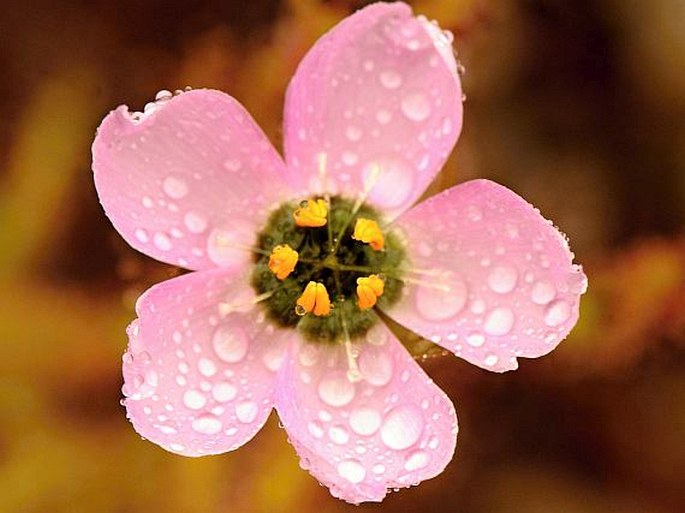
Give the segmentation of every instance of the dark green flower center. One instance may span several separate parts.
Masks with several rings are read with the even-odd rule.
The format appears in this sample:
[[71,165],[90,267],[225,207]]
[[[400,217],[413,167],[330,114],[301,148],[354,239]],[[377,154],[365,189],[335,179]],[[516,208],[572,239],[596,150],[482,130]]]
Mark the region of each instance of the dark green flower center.
[[[376,251],[369,245],[352,238],[356,219],[363,218],[382,223],[379,213],[369,205],[363,205],[354,213],[354,202],[337,196],[330,199],[327,225],[316,228],[297,226],[292,216],[298,205],[290,202],[283,204],[271,214],[264,228],[258,235],[257,246],[262,251],[256,254],[251,283],[258,294],[271,293],[270,297],[262,302],[271,320],[284,327],[296,327],[307,340],[318,342],[340,342],[348,337],[352,341],[364,335],[379,319],[372,309],[361,310],[357,303],[357,279],[375,274],[384,278],[385,286],[376,306],[382,309],[389,307],[399,299],[402,287],[401,266],[406,255],[401,241],[392,231],[384,233],[385,243],[383,250]],[[327,288],[333,308],[329,316],[302,315],[296,312],[296,302],[310,281],[321,283]],[[294,271],[285,280],[279,280],[269,268],[269,255],[274,247],[286,244],[299,253],[299,261]]]

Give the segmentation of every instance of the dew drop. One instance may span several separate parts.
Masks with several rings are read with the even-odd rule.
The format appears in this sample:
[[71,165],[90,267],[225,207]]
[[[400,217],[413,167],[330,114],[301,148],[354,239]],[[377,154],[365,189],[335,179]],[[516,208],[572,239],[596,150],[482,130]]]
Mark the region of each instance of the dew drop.
[[201,358],[198,362],[198,369],[203,376],[210,377],[214,375],[217,371],[216,364],[211,360],[207,358]]
[[257,404],[251,401],[245,401],[247,402],[242,402],[236,405],[235,409],[236,415],[239,421],[243,423],[249,423],[253,422],[256,418],[258,413],[258,408]]
[[354,142],[358,141],[362,138],[363,132],[361,129],[353,125],[351,125],[347,127],[346,131],[346,135],[349,140]]
[[154,201],[148,196],[144,196],[142,199],[142,203],[145,208],[152,208],[154,205]]
[[184,197],[188,194],[188,187],[185,181],[181,178],[173,176],[168,176],[163,182],[162,187],[164,192],[170,197],[174,199],[180,199]]
[[344,373],[336,372],[326,376],[319,382],[318,389],[319,396],[328,405],[336,407],[340,407],[349,404],[355,396],[355,389],[354,384],[349,381]]
[[197,212],[193,211],[190,211],[185,214],[184,219],[184,223],[187,229],[192,233],[198,234],[204,232],[207,226],[207,220],[204,216]]
[[445,321],[452,318],[458,314],[466,304],[468,292],[466,284],[462,277],[455,273],[453,273],[443,279],[435,285],[446,286],[445,290],[426,286],[419,286],[416,293],[416,304],[419,311],[424,318],[429,321]]
[[533,286],[531,292],[531,300],[536,304],[541,305],[545,305],[552,301],[556,295],[556,291],[554,286],[550,282],[546,281],[537,281]]
[[236,327],[221,326],[216,329],[212,341],[214,350],[218,357],[222,360],[229,363],[235,363],[241,361],[246,355],[248,348],[247,338],[245,334],[241,329]]
[[518,273],[514,268],[508,265],[501,265],[495,267],[490,271],[487,282],[491,290],[500,294],[505,294],[511,292],[515,287],[518,277]]
[[410,454],[406,461],[404,466],[405,470],[410,471],[417,470],[423,468],[428,464],[429,460],[429,456],[426,452],[418,450]]
[[213,415],[209,414],[205,414],[193,420],[192,425],[193,430],[201,434],[209,435],[213,435],[221,431],[223,426],[221,421]]
[[373,466],[372,470],[374,473],[379,475],[385,473],[386,469],[384,465],[380,464],[377,464]]
[[364,379],[371,384],[378,387],[383,386],[389,383],[393,374],[393,360],[384,352],[367,348],[359,357],[359,367]]
[[384,444],[390,448],[396,450],[403,450],[413,445],[419,438],[423,430],[423,422],[420,412],[414,407],[410,405],[403,405],[395,408],[389,412],[381,428],[381,438]]
[[415,91],[403,97],[401,104],[402,111],[407,118],[413,121],[419,122],[427,119],[431,112],[431,106],[429,100],[423,92]]
[[376,115],[376,119],[380,124],[385,125],[389,123],[391,121],[392,117],[392,113],[389,111],[385,109],[381,109],[377,111]]
[[329,430],[328,434],[330,439],[335,443],[339,445],[345,445],[349,440],[349,434],[346,429],[341,426],[332,426]]
[[379,76],[380,81],[383,86],[388,89],[396,89],[401,86],[402,82],[402,76],[397,72],[393,70],[386,70],[381,72]]
[[239,170],[242,166],[241,162],[239,160],[235,159],[228,159],[224,161],[224,168],[230,171],[235,171]]
[[237,390],[235,386],[230,383],[223,381],[225,382],[220,382],[215,385],[212,390],[212,395],[215,400],[219,402],[227,402],[233,400],[237,394]]
[[485,359],[484,362],[486,366],[490,366],[491,367],[495,365],[496,365],[499,360],[499,359],[496,355],[492,354],[488,354]]
[[137,240],[143,243],[147,243],[149,240],[149,236],[145,230],[143,229],[136,229],[134,233],[135,236]]
[[514,314],[509,308],[503,307],[497,307],[492,310],[485,321],[484,329],[488,334],[498,336],[504,335],[510,332],[514,323]]
[[196,390],[188,390],[184,393],[183,400],[183,404],[190,409],[196,410],[200,409],[204,407],[207,401],[205,396],[200,392]]
[[308,430],[310,434],[316,438],[320,438],[323,436],[324,432],[323,427],[322,427],[320,422],[316,421],[310,421],[308,424]]
[[351,412],[349,419],[350,426],[357,434],[366,436],[371,435],[376,432],[379,428],[382,420],[381,416],[377,410],[372,408],[360,408]]
[[340,462],[337,467],[338,474],[343,478],[354,484],[361,483],[364,479],[366,475],[366,470],[358,461],[349,459]]
[[172,247],[172,243],[169,237],[162,233],[156,233],[153,237],[153,242],[155,246],[159,249],[163,251],[169,251]]
[[571,308],[568,302],[562,300],[558,300],[549,305],[546,310],[544,320],[547,325],[551,327],[560,326],[568,320],[571,314]]
[[467,343],[472,346],[474,347],[478,347],[482,346],[485,342],[485,338],[483,334],[476,332],[469,334],[466,339]]

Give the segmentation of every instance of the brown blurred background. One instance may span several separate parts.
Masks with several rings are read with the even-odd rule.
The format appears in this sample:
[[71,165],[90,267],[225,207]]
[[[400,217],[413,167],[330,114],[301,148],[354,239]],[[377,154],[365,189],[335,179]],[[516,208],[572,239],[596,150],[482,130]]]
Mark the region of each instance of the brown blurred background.
[[495,376],[449,356],[420,360],[456,404],[461,424],[456,457],[442,475],[415,488],[391,494],[382,505],[351,506],[331,498],[299,465],[275,416],[244,449],[225,455],[194,460],[174,456],[141,439],[130,426],[120,405],[120,358],[126,343],[124,328],[133,317],[134,299],[148,286],[179,272],[132,251],[110,226],[98,204],[90,172],[90,146],[97,125],[109,110],[125,102],[137,111],[161,89],[212,87],[229,92],[244,104],[279,147],[283,92],[298,61],[319,35],[364,2],[348,0],[74,1],[3,1],[0,19],[0,384],[0,512],[297,512],[402,511],[480,513],[681,512],[685,510],[685,4],[682,0],[416,0],[413,6],[455,33],[455,45],[467,71],[465,129],[454,154],[432,192],[474,177],[494,178],[523,195],[566,232],[591,281],[577,328],[555,353],[540,360],[524,361],[517,372]]

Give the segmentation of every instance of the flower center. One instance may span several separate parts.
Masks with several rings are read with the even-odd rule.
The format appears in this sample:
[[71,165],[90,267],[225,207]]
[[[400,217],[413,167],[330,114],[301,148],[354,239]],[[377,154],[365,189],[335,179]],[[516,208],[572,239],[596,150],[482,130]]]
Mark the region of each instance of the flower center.
[[400,296],[402,284],[401,266],[404,261],[405,251],[398,237],[392,232],[383,233],[380,215],[371,207],[336,196],[328,200],[317,198],[304,201],[298,205],[290,202],[282,204],[270,216],[264,228],[258,235],[254,269],[252,273],[252,284],[258,295],[267,297],[262,302],[270,318],[282,327],[296,327],[307,340],[318,342],[342,342],[363,336],[379,318],[372,310],[376,306],[386,308],[396,302]]

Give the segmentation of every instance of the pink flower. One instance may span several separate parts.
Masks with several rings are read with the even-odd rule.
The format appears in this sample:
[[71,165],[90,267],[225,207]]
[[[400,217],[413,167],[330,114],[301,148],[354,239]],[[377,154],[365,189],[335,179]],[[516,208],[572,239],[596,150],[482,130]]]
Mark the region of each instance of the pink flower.
[[[382,500],[389,489],[405,487],[440,474],[453,455],[458,427],[454,407],[370,308],[374,305],[405,326],[480,367],[498,372],[516,369],[518,357],[538,357],[551,351],[573,328],[586,281],[563,236],[529,204],[508,189],[487,180],[474,180],[447,190],[412,208],[443,164],[456,141],[462,125],[462,93],[449,35],[401,3],[378,3],[355,13],[322,38],[303,60],[288,89],[285,107],[284,162],[245,110],[230,96],[210,89],[162,95],[142,113],[130,114],[123,105],[105,117],[93,146],[95,181],[101,202],[112,223],[132,247],[159,260],[196,271],[151,287],[138,301],[123,365],[125,404],[131,422],[142,436],[185,457],[221,453],[239,448],[256,434],[275,407],[303,465],[336,496],[352,503]],[[295,301],[311,279],[325,287],[311,286],[310,303],[316,300],[324,313],[293,316]],[[294,226],[291,213],[300,201],[310,199],[313,219],[312,227]],[[265,266],[270,252],[285,240],[300,253],[297,265],[289,246],[277,255],[278,279]],[[352,238],[354,218],[370,217]],[[365,304],[356,302],[357,283],[365,295]],[[326,287],[333,309],[328,315],[327,297],[317,295]],[[352,205],[360,198],[383,214],[363,205]]]

